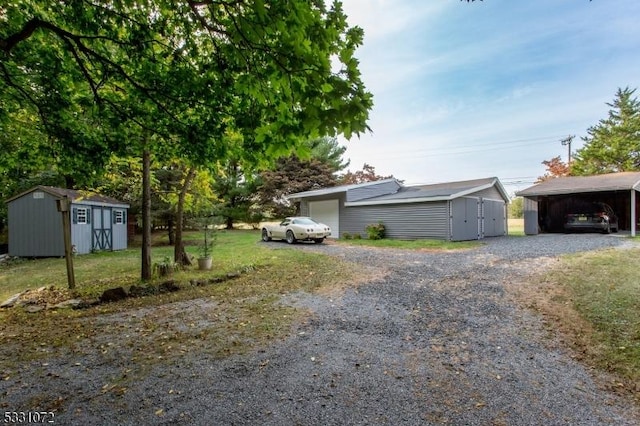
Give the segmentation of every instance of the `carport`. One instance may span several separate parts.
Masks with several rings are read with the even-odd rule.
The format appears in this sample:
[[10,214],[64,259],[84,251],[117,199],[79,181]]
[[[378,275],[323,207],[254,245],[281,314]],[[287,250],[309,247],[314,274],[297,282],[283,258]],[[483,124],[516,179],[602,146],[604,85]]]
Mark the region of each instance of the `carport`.
[[636,231],[640,223],[640,198],[637,194],[640,189],[640,172],[624,172],[590,176],[577,176],[554,178],[537,184],[515,194],[524,198],[524,207],[525,233],[529,235],[534,235],[539,233],[562,232],[566,214],[574,212],[578,206],[585,203],[602,202],[610,205],[618,217],[620,229],[630,231],[632,236],[636,236]]

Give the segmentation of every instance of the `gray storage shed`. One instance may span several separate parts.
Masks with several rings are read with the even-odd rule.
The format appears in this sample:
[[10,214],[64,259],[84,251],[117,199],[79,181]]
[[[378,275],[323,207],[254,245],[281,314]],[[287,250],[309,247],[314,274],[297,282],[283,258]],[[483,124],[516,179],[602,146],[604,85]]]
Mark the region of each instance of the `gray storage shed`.
[[640,222],[640,197],[636,196],[640,188],[640,172],[622,172],[589,176],[574,176],[553,178],[539,183],[515,194],[524,197],[523,207],[524,211],[525,233],[529,235],[535,235],[541,232],[563,232],[566,214],[576,212],[575,207],[585,203],[598,202],[603,202],[610,205],[618,217],[620,230],[629,230],[634,237]]
[[103,250],[119,250],[127,248],[127,214],[129,205],[114,199],[91,192],[44,186],[38,186],[7,200],[8,212],[9,255],[23,257],[37,257],[64,256],[64,244],[62,226],[62,214],[57,209],[57,200],[68,197],[70,204],[69,212],[71,223],[71,241],[78,255]]
[[308,191],[289,195],[288,199],[299,204],[299,213],[313,218],[330,226],[335,239],[347,233],[366,235],[365,229],[367,225],[381,222],[385,225],[387,238],[400,239],[438,239],[455,241],[472,240],[507,234],[507,222],[506,207],[509,197],[497,177],[482,179],[415,186],[404,186],[395,179],[391,179]]

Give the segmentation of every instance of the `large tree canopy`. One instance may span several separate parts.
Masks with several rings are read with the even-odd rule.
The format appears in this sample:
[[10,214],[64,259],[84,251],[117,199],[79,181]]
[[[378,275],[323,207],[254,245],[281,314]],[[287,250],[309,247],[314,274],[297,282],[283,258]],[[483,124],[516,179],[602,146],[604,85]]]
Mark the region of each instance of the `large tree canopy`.
[[261,0],[220,0],[200,1],[144,0],[133,2],[121,0],[107,2],[18,0],[0,8],[0,51],[0,92],[3,99],[17,100],[21,105],[32,107],[50,133],[59,134],[66,149],[82,151],[88,145],[92,149],[116,147],[120,139],[107,132],[94,135],[95,106],[115,121],[130,121],[166,139],[177,139],[177,154],[196,158],[225,155],[226,146],[214,143],[232,126],[246,137],[242,152],[257,161],[290,150],[299,138],[340,132],[348,136],[365,130],[371,98],[361,82],[354,51],[362,40],[362,29],[348,27],[340,2],[327,9],[323,1],[295,0],[265,3]]
[[587,175],[640,170],[640,102],[634,97],[635,89],[618,89],[614,102],[606,104],[611,107],[608,117],[599,121],[597,125],[591,127],[587,130],[588,136],[583,138],[585,145],[577,151],[571,164],[571,175]]

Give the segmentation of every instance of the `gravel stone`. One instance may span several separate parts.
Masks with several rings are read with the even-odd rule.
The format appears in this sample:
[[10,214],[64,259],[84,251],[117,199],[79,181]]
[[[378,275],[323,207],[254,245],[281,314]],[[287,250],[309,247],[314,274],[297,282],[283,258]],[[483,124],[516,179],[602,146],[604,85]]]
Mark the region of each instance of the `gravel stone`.
[[[590,370],[573,359],[570,353],[559,345],[552,345],[540,317],[515,305],[506,293],[505,282],[519,282],[560,254],[611,248],[627,248],[639,245],[618,235],[579,234],[489,238],[477,249],[441,252],[364,248],[334,244],[302,244],[260,243],[275,250],[290,249],[324,253],[368,266],[377,265],[388,272],[371,282],[350,287],[339,295],[298,293],[286,296],[280,302],[311,310],[310,319],[297,325],[288,338],[255,352],[215,361],[200,353],[187,353],[182,359],[146,370],[122,395],[102,389],[120,371],[127,368],[126,357],[102,359],[94,355],[73,359],[51,359],[44,368],[37,363],[23,367],[21,376],[0,381],[0,396],[7,410],[28,410],[36,398],[64,396],[65,408],[56,416],[56,424],[79,424],[314,425],[425,425],[429,424],[500,425],[637,425],[640,421],[637,407],[624,398],[601,389]],[[192,301],[198,310],[215,309],[215,305]]]

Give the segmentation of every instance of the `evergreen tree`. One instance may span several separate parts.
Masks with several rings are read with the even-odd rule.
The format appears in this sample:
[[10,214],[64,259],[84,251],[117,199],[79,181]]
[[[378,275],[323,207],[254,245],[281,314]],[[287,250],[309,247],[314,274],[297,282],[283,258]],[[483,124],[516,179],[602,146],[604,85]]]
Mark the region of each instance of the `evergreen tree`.
[[585,145],[576,152],[571,167],[571,175],[589,175],[640,170],[640,102],[634,97],[635,89],[631,91],[628,87],[624,89],[618,89],[614,102],[606,104],[611,107],[607,118],[600,120],[598,124],[588,129],[588,136],[583,138]]

